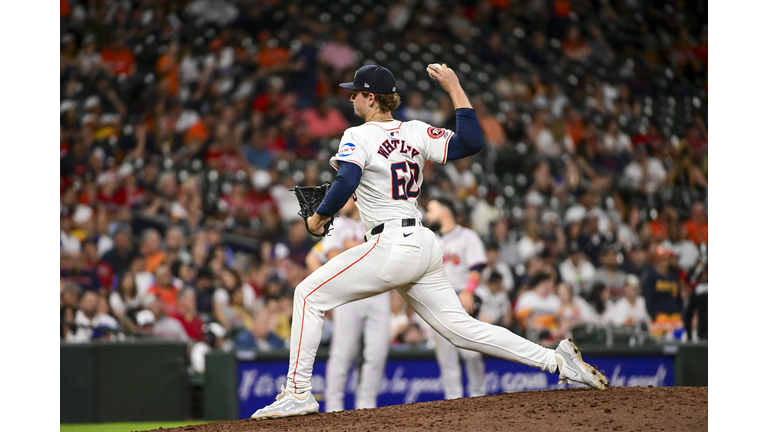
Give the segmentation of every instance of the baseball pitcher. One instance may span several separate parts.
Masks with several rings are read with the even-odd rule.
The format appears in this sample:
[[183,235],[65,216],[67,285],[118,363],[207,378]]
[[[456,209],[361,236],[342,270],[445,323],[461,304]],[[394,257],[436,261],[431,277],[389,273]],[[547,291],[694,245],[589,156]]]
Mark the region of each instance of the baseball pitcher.
[[[359,356],[361,338],[363,342],[362,363],[355,393],[355,409],[373,408],[377,407],[377,397],[380,389],[389,347],[390,316],[391,312],[389,291],[385,293],[340,306],[333,310],[333,330],[329,358],[326,369],[325,406],[326,412],[340,411],[344,409],[344,390],[352,363]],[[340,212],[341,217],[335,222],[332,234],[322,238],[307,256],[306,263],[310,271],[315,271],[331,259],[348,249],[364,243],[365,229],[354,201],[350,198]]]
[[258,419],[303,415],[318,412],[319,406],[311,392],[311,376],[316,353],[321,337],[324,312],[345,304],[396,289],[411,307],[436,331],[457,347],[517,362],[560,375],[561,381],[576,381],[597,389],[606,389],[608,382],[604,375],[583,361],[579,349],[569,340],[563,340],[555,350],[542,347],[503,328],[476,320],[468,314],[443,270],[443,254],[435,233],[423,227],[416,200],[421,191],[423,165],[429,160],[440,163],[473,155],[483,148],[482,134],[477,117],[454,71],[444,65],[431,64],[427,69],[430,76],[438,81],[451,97],[455,110],[457,127],[455,132],[431,126],[418,120],[403,122],[394,119],[391,112],[400,105],[395,78],[388,69],[377,65],[364,66],[356,72],[353,82],[339,85],[353,92],[350,98],[355,114],[365,120],[364,124],[345,130],[338,151],[329,161],[338,171],[335,181],[314,213],[306,218],[307,229],[316,236],[327,234],[329,222],[353,195],[366,229],[364,243],[347,250],[330,260],[300,283],[295,290],[290,346],[290,360],[286,384],[274,403],[256,411],[251,417]]

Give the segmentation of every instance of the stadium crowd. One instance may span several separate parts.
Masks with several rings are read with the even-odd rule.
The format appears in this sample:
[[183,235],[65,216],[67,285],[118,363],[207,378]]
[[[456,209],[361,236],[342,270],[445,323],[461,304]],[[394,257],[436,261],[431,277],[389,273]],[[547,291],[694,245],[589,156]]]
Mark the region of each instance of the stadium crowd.
[[[484,237],[489,264],[484,273],[484,318],[546,344],[587,323],[649,329],[653,336],[668,337],[706,338],[707,246],[707,49],[706,4],[701,2],[484,0],[479,2],[402,0],[388,7],[371,0],[301,2],[213,0],[62,0],[60,65],[61,339],[72,342],[151,335],[188,341],[197,356],[212,348],[270,350],[284,347],[290,333],[293,288],[307,275],[305,257],[314,244],[297,212],[291,186],[332,181],[334,173],[328,162],[344,129],[360,123],[349,106],[347,91],[337,88],[363,64],[380,63],[395,72],[403,102],[394,117],[423,120],[439,127],[456,127],[450,99],[425,77],[428,62],[443,61],[458,72],[481,122],[486,148],[478,155],[444,165],[425,165],[420,203],[422,211],[430,197],[447,197],[460,209],[458,220]],[[429,328],[393,294],[392,347],[426,346]]]

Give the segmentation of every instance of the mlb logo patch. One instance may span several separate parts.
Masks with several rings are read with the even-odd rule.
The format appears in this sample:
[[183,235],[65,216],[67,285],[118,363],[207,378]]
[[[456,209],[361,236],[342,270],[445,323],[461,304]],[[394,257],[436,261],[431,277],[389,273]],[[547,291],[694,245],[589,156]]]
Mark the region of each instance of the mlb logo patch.
[[440,128],[430,127],[429,127],[427,132],[430,137],[434,139],[437,139],[441,137],[445,134],[445,130]]
[[337,157],[346,157],[354,153],[356,146],[352,143],[346,143],[340,147]]

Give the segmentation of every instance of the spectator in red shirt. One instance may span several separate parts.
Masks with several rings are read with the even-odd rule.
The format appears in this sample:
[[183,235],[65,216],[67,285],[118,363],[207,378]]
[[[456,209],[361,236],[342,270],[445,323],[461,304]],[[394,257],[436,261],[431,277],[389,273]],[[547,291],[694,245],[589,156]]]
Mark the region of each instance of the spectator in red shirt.
[[115,35],[109,46],[103,50],[101,54],[103,62],[112,76],[118,76],[124,74],[128,76],[132,76],[136,69],[136,59],[132,51],[125,46],[124,40],[122,35]]
[[198,314],[196,304],[196,295],[193,289],[187,288],[178,293],[178,307],[176,311],[168,315],[176,319],[181,323],[190,339],[198,341],[205,341],[205,333],[203,330],[203,321]]
[[266,90],[255,97],[251,105],[252,110],[264,113],[268,112],[272,107],[278,105],[281,98],[285,97],[281,93],[284,86],[284,81],[278,77],[271,77],[268,81]]
[[220,172],[225,173],[233,173],[245,169],[247,162],[233,133],[230,132],[228,126],[224,123],[220,123],[217,128],[216,133],[216,138],[208,148],[204,158],[206,164]]
[[281,133],[277,126],[273,126],[266,128],[264,133],[264,137],[266,148],[274,154],[278,154],[286,150],[287,146],[287,139],[284,134]]
[[97,202],[105,206],[110,209],[115,209],[118,207],[125,205],[125,195],[123,191],[120,187],[119,179],[115,176],[108,176],[103,185],[100,189],[97,198]]
[[572,10],[571,0],[552,0],[552,12],[554,17],[562,19],[569,18]]
[[86,239],[83,243],[83,251],[82,251],[85,262],[85,268],[89,270],[94,271],[99,260],[96,240],[92,237]]
[[247,187],[246,183],[243,181],[237,181],[232,184],[230,192],[221,197],[219,208],[223,208],[225,212],[231,216],[234,216],[239,210],[244,209],[252,217],[258,214],[258,207]]
[[645,127],[641,126],[639,132],[632,137],[632,145],[636,148],[640,145],[645,145],[649,150],[650,155],[655,157],[658,153],[662,144],[665,140],[664,136],[660,134],[656,126],[652,122]]
[[139,185],[137,177],[135,173],[132,172],[124,178],[123,187],[119,193],[119,195],[124,195],[124,204],[132,208],[139,206],[144,202],[144,189]]

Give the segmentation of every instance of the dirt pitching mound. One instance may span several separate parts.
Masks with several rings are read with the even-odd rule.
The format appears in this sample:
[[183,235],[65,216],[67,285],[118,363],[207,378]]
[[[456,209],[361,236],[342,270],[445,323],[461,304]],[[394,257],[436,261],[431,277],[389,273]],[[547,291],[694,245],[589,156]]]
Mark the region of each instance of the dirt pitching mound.
[[662,388],[618,387],[600,391],[585,389],[570,389],[511,393],[446,401],[416,403],[372,409],[348,411],[269,420],[243,420],[196,425],[162,430],[175,432],[264,431],[312,431],[316,432],[359,431],[462,431],[588,431],[706,431],[708,427],[708,387],[670,387]]

